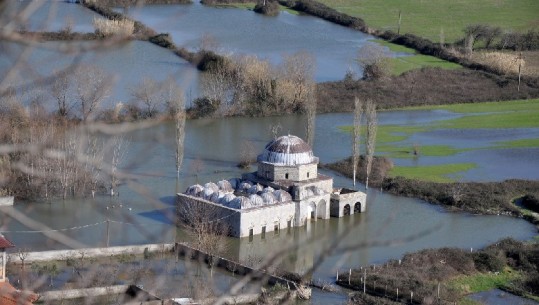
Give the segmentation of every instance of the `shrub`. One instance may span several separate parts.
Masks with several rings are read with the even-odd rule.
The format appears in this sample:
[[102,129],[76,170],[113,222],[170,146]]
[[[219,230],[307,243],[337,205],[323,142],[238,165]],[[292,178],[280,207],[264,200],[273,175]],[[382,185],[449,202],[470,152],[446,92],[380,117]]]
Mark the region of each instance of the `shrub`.
[[539,213],[539,199],[533,195],[528,195],[530,194],[523,196],[521,200],[522,206],[528,209]]
[[277,16],[279,13],[280,9],[279,5],[277,1],[269,0],[260,0],[256,5],[254,9],[254,12],[269,16]]
[[210,71],[219,69],[226,66],[227,62],[226,58],[212,51],[202,50],[197,53],[196,57],[197,57],[196,61],[197,67],[200,71]]
[[168,49],[175,49],[175,46],[171,39],[170,34],[166,33],[163,33],[156,35],[149,38],[149,42]]
[[519,71],[519,63],[520,67],[524,66],[525,61],[516,54],[505,53],[501,52],[482,52],[480,53],[474,53],[472,59],[476,61],[481,64],[491,67],[495,71],[500,74],[506,74],[513,73],[517,74]]
[[112,20],[100,18],[94,18],[93,22],[95,30],[97,34],[102,34],[107,36],[110,35],[129,36],[133,34],[134,30],[134,21],[127,19],[116,20]]
[[502,271],[506,263],[504,259],[499,256],[493,251],[484,251],[482,252],[476,252],[473,257],[475,266],[478,271],[482,272],[486,272],[488,271],[493,272],[497,272]]
[[219,107],[220,103],[220,101],[212,100],[206,97],[202,97],[198,98],[193,101],[194,105],[192,108],[188,109],[188,113],[190,117],[197,117],[195,118],[211,116],[216,112]]

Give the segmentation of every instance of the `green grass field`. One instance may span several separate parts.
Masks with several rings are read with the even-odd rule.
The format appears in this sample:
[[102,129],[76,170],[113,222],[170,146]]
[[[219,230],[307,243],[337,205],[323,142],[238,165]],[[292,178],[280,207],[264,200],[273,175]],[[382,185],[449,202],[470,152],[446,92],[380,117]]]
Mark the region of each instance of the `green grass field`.
[[417,54],[415,50],[404,46],[398,45],[381,40],[375,40],[376,43],[382,46],[388,47],[392,52],[409,53],[409,56],[394,58],[390,59],[391,75],[398,75],[411,70],[427,67],[435,67],[445,69],[454,69],[463,68],[460,65],[440,59],[436,57],[427,55]]
[[[438,121],[422,126],[382,125],[378,126],[376,153],[392,158],[412,158],[424,156],[441,157],[453,155],[464,151],[486,149],[519,148],[528,148],[539,147],[539,139],[533,138],[498,142],[489,147],[480,147],[468,149],[457,149],[451,146],[443,145],[422,145],[425,143],[418,143],[415,148],[419,155],[414,155],[414,147],[405,141],[414,134],[429,130],[444,129],[504,128],[539,128],[539,99],[496,102],[415,107],[405,108],[401,110],[445,110],[463,114],[463,117],[448,120]],[[389,173],[393,176],[401,176],[423,180],[442,182],[452,181],[454,176],[459,172],[466,171],[476,166],[474,164],[464,163],[466,164],[446,164],[434,166],[396,167]],[[353,126],[342,126],[338,128],[346,132],[351,132]]]
[[390,171],[389,175],[393,177],[400,176],[423,181],[440,182],[450,182],[455,181],[455,176],[458,176],[458,173],[467,171],[476,167],[476,164],[472,163],[454,163],[452,164],[446,164],[426,166],[396,166]]
[[410,33],[427,38],[436,42],[440,41],[442,32],[445,42],[453,42],[462,38],[464,29],[467,25],[480,23],[499,26],[505,30],[522,32],[539,28],[539,1],[535,0],[455,0],[451,1],[441,0],[360,0],[317,0],[341,12],[364,19],[368,26],[380,29],[397,31],[399,10],[402,14],[401,27],[401,33]]
[[505,270],[497,274],[491,273],[488,274],[484,273],[480,273],[472,275],[458,277],[450,281],[449,285],[451,285],[463,294],[473,293],[490,290],[496,288],[501,288],[507,285],[512,281],[519,278],[522,275],[517,271],[506,268]]

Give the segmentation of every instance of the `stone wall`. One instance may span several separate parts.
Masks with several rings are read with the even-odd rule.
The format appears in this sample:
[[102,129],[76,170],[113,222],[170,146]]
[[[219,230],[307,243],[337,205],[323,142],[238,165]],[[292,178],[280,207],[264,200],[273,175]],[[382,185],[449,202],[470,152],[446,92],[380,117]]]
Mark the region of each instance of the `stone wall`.
[[[64,260],[71,257],[80,257],[83,253],[85,258],[100,257],[104,257],[125,254],[129,254],[142,255],[145,251],[154,252],[172,252],[174,248],[174,244],[170,243],[171,244],[151,244],[139,245],[121,246],[102,248],[88,248],[64,250],[43,251],[37,252],[29,252],[24,262],[27,263],[45,261]],[[17,253],[11,253],[9,258],[11,263],[21,263]]]
[[342,189],[340,194],[334,193],[331,194],[331,200],[330,213],[332,217],[341,217],[345,216],[344,211],[346,205],[349,205],[350,209],[350,215],[354,214],[356,205],[359,204],[359,212],[365,212],[366,208],[366,193],[361,192],[347,189]]
[[272,181],[288,180],[291,181],[303,181],[317,178],[317,164],[315,163],[293,166],[281,166],[262,162],[258,164],[258,176],[266,179]]
[[14,197],[12,196],[0,196],[0,206],[13,206],[14,204]]

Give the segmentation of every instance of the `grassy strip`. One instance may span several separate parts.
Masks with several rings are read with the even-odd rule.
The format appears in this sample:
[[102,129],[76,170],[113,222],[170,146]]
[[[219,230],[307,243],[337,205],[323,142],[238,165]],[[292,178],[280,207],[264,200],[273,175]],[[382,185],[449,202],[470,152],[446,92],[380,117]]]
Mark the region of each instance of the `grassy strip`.
[[499,102],[489,102],[469,103],[465,103],[445,105],[436,105],[422,106],[399,108],[405,110],[445,110],[460,113],[490,113],[497,112],[520,111],[539,111],[539,99],[530,99],[526,100],[515,100]]
[[321,2],[341,12],[364,19],[369,26],[384,30],[390,30],[397,31],[399,14],[401,11],[401,33],[411,33],[439,42],[442,37],[445,42],[454,42],[462,38],[464,28],[471,24],[488,24],[522,32],[531,29],[537,28],[537,12],[539,12],[539,2],[535,0],[516,0],[510,1],[490,0],[456,1],[432,0],[428,1],[416,0],[403,1],[399,0],[387,0],[383,1],[375,0],[318,0]]
[[532,148],[539,147],[539,139],[535,138],[531,139],[521,139],[517,140],[507,141],[498,142],[496,148]]
[[488,114],[473,116],[468,116],[439,122],[432,127],[436,128],[466,129],[491,128],[535,128],[539,127],[539,110],[535,111],[531,110],[525,111],[513,112]]
[[429,67],[435,68],[448,69],[458,69],[463,67],[453,62],[446,61],[436,57],[427,55],[412,55],[414,56],[409,56],[393,58],[391,60],[391,67],[393,75],[400,75],[407,71]]
[[471,275],[460,276],[449,281],[449,285],[454,288],[462,294],[467,294],[480,292],[498,288],[502,288],[509,285],[510,282],[521,278],[521,274],[518,272],[510,268],[506,268],[501,272],[497,273],[479,273]]
[[424,166],[416,166],[410,167],[404,166],[394,167],[389,173],[390,177],[395,177],[399,176],[404,177],[409,179],[413,179],[421,181],[440,182],[452,182],[456,180],[448,176],[455,175],[461,172],[469,170],[478,166],[474,163],[455,163],[453,164],[447,164]]
[[[255,2],[247,3],[249,2],[245,3],[226,3],[214,5],[215,7],[232,8],[243,9],[250,10],[254,10],[256,4]],[[285,6],[281,5],[279,5],[280,11],[284,11],[293,15],[299,15],[299,11],[293,10]]]
[[415,50],[404,46],[395,44],[381,40],[375,40],[376,43],[382,46],[388,47],[390,51],[395,52],[412,54],[409,56],[399,57],[390,59],[391,73],[396,76],[400,75],[403,73],[411,70],[429,67],[447,69],[455,69],[462,68],[461,65],[438,58],[433,56],[417,54]]
[[389,145],[385,145],[378,145],[377,151],[381,153],[385,153],[384,156],[394,158],[412,158],[422,156],[432,156],[436,157],[445,156],[451,156],[466,150],[462,149],[457,149],[453,147],[446,145],[432,145],[412,147],[413,146]]

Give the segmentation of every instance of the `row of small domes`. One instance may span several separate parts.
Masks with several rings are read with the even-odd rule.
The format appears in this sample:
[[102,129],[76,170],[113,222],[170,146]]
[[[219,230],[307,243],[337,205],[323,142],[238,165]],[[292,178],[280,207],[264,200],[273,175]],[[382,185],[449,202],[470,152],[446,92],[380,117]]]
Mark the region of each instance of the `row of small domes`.
[[[229,180],[220,180],[217,184],[212,182],[207,183],[203,186],[198,184],[193,185],[188,188],[185,193],[189,195],[197,197],[235,209],[245,209],[278,203],[288,202],[292,200],[291,194],[283,190],[276,190],[270,187],[264,187],[259,184],[253,184],[249,181],[242,181],[239,179],[231,179]],[[234,195],[233,191],[246,194],[246,196],[239,195],[239,196]]]

